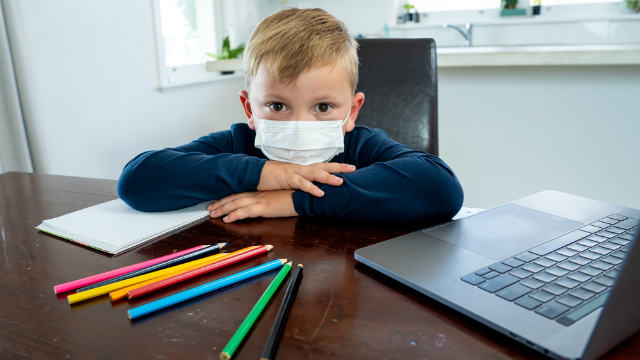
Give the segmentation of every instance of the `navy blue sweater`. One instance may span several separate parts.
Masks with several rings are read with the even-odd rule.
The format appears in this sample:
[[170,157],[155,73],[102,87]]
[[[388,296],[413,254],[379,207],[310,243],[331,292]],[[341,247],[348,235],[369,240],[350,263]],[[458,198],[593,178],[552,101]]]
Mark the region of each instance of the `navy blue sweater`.
[[[439,158],[424,152],[416,151],[389,138],[382,130],[356,126],[352,131],[345,134],[345,151],[330,161],[355,165],[357,169],[354,173],[334,174],[344,179],[343,184],[338,186],[316,183],[326,194],[320,198],[298,190],[293,193],[293,201],[296,212],[302,216],[322,216],[335,218],[380,221],[389,223],[416,222],[434,223],[449,219],[459,211],[463,200],[463,191],[453,171]],[[255,132],[245,124],[233,124],[230,130],[215,132],[180,147],[145,152],[137,156],[126,165],[120,177],[117,190],[121,199],[135,209],[143,211],[163,211],[183,208],[203,201],[219,199],[235,193],[256,191],[266,158],[262,152],[254,146]]]

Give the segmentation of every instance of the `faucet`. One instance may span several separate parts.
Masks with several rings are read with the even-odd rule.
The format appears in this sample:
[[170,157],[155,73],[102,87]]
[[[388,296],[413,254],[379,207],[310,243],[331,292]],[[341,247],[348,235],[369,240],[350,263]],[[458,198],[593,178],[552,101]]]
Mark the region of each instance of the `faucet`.
[[454,25],[450,24],[444,24],[443,27],[446,28],[451,28],[457,30],[464,38],[467,42],[467,46],[472,46],[472,33],[473,27],[471,23],[466,23],[464,27],[465,31],[459,26]]

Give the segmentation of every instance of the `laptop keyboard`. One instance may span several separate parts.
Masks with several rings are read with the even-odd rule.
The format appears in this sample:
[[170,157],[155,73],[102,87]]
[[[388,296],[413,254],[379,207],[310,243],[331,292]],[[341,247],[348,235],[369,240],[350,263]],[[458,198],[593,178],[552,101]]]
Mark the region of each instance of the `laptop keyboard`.
[[639,221],[617,214],[613,214],[516,255],[466,275],[461,278],[465,282],[536,313],[565,325],[569,325],[603,305],[618,274],[631,242],[634,238]]

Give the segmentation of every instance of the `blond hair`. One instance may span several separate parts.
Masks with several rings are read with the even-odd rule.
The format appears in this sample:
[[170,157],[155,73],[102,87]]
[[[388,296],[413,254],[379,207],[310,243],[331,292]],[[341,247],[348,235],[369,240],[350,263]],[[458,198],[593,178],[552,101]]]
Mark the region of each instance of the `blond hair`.
[[357,86],[358,70],[357,43],[349,33],[344,23],[322,9],[304,9],[288,8],[280,11],[266,18],[256,26],[247,44],[244,54],[244,65],[245,81],[248,89],[252,78],[256,75],[260,65],[265,65],[270,72],[274,75],[277,81],[288,82],[294,81],[303,72],[317,66],[336,64],[342,60],[346,67],[353,92]]

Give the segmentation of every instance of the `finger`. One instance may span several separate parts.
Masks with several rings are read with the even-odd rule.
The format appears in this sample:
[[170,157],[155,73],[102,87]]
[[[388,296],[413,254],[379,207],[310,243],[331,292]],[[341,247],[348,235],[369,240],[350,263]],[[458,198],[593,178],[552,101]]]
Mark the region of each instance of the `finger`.
[[221,206],[211,211],[210,214],[211,217],[219,217],[230,213],[240,208],[247,206],[256,202],[256,197],[243,197],[241,198],[237,198],[228,202]]
[[221,206],[237,199],[242,198],[254,196],[254,193],[248,192],[244,192],[246,193],[239,193],[228,196],[217,201],[213,203],[210,210],[215,210],[217,209]]
[[295,175],[293,179],[294,184],[294,188],[301,190],[317,197],[321,197],[324,196],[324,192],[321,189],[301,175]]
[[319,164],[314,164],[315,167],[323,170],[330,173],[348,173],[352,172],[356,170],[356,168],[354,165],[341,163],[317,163]]
[[243,219],[250,218],[261,217],[262,213],[263,206],[258,203],[253,203],[249,205],[238,209],[230,213],[222,219],[226,223],[228,223]]
[[312,179],[308,179],[310,180],[319,182],[335,186],[339,186],[343,183],[343,179],[339,177],[320,169],[314,169]]

